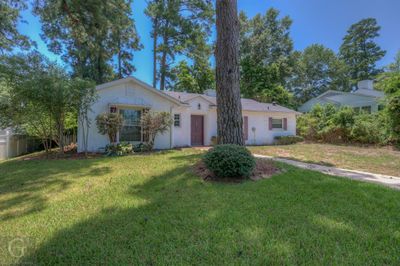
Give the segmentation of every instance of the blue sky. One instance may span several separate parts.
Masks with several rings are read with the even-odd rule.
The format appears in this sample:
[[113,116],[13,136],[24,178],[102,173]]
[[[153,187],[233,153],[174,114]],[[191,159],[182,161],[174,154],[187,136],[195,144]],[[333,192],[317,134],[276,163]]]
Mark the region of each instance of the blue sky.
[[[293,24],[291,30],[291,36],[294,41],[295,49],[301,50],[313,43],[317,43],[322,44],[336,51],[339,49],[342,39],[350,25],[366,17],[372,17],[376,18],[381,28],[380,36],[377,41],[383,49],[387,50],[387,55],[377,64],[380,66],[386,65],[392,61],[397,51],[400,50],[400,18],[399,14],[400,6],[400,0],[279,0],[238,0],[238,4],[239,10],[244,10],[249,17],[251,17],[258,13],[264,13],[268,8],[273,7],[279,9],[282,16],[288,15],[293,19]],[[137,29],[141,39],[144,49],[135,53],[134,62],[137,70],[133,75],[146,82],[151,83],[152,75],[152,60],[150,31],[151,27],[149,19],[145,16],[144,11],[146,4],[146,0],[134,0],[133,11]],[[22,13],[23,19],[27,21],[27,24],[19,24],[19,31],[29,36],[37,42],[39,50],[51,58],[61,62],[61,59],[47,50],[45,43],[40,39],[41,27],[39,20],[27,10]]]

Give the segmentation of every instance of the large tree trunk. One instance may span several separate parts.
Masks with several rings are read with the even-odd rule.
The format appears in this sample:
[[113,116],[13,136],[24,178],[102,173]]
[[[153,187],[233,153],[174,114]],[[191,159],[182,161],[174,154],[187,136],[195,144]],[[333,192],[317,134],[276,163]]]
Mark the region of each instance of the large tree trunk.
[[242,112],[240,92],[239,79],[239,22],[237,14],[237,4],[236,0],[216,0],[216,18],[217,38],[215,55],[216,57],[216,82],[217,104],[217,131],[219,144],[233,144],[244,145],[242,123]]
[[167,57],[167,50],[169,38],[168,39],[168,34],[167,30],[169,26],[169,22],[167,20],[165,27],[165,29],[163,33],[163,46],[161,59],[160,66],[160,90],[165,90],[165,85],[167,66],[167,61],[166,63]]

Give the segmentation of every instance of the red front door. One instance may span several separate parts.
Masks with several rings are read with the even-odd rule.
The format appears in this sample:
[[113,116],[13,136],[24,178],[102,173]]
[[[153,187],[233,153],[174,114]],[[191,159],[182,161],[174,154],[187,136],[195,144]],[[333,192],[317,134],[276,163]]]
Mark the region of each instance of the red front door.
[[203,137],[204,131],[204,120],[203,116],[199,115],[191,115],[191,145],[194,146],[204,145]]

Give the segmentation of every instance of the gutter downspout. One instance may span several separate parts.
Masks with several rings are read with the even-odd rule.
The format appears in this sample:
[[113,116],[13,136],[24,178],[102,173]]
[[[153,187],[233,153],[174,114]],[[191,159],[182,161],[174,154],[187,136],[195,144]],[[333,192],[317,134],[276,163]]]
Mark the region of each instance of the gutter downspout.
[[8,130],[6,130],[6,136],[7,134],[6,140],[7,144],[5,145],[7,146],[6,149],[6,159],[10,158],[9,157],[10,151],[10,131]]

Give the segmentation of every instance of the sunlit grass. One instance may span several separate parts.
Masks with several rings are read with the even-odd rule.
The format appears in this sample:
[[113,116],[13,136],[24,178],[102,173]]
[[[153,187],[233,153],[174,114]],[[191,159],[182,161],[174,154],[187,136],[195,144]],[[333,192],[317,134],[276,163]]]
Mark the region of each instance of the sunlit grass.
[[400,176],[400,152],[386,147],[364,147],[339,145],[308,143],[298,143],[300,144],[287,145],[265,146],[259,146],[249,147],[252,152],[259,154],[280,157],[289,158],[302,161],[332,166],[375,173],[396,176]]
[[[24,263],[80,265],[114,264],[149,265],[204,264],[210,265],[234,264],[399,264],[400,230],[400,192],[385,187],[333,177],[280,164],[285,171],[271,178],[255,182],[250,181],[240,184],[225,184],[204,182],[192,174],[191,165],[200,158],[199,151],[189,149],[182,151],[170,151],[144,156],[108,157],[85,160],[69,160],[7,161],[0,164],[0,264]],[[32,240],[24,257],[18,258],[10,255],[5,245],[14,237],[27,237]]]

